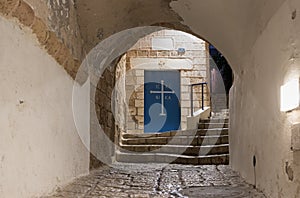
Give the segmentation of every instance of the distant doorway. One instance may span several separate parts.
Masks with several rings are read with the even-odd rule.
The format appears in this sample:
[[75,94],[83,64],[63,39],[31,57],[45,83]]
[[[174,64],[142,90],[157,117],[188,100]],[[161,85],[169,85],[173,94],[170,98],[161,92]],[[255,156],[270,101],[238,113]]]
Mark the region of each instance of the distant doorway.
[[180,71],[145,71],[144,78],[144,133],[162,132],[180,129],[181,116],[180,99]]

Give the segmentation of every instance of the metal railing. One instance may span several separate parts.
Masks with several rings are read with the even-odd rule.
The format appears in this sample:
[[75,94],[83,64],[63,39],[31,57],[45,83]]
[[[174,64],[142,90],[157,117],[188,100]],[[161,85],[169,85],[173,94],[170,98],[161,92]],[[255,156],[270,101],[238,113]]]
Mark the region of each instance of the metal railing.
[[198,83],[192,84],[190,85],[191,89],[190,96],[191,104],[190,102],[191,106],[191,116],[195,115],[194,114],[194,105],[193,103],[194,99],[193,97],[194,93],[193,88],[196,86],[201,86],[201,107],[203,111],[204,109],[204,86],[207,85],[207,82],[201,82],[203,83]]

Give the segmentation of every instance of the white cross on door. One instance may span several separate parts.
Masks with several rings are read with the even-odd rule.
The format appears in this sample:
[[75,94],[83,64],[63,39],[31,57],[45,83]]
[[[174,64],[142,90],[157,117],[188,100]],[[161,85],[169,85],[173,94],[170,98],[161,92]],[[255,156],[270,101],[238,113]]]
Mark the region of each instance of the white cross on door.
[[164,99],[164,94],[175,94],[175,92],[173,91],[165,91],[164,88],[164,80],[161,80],[161,91],[155,91],[151,90],[150,93],[153,94],[161,94],[161,111],[160,115],[162,116],[166,116],[165,112],[164,111],[164,107],[165,109],[164,104],[165,97]]

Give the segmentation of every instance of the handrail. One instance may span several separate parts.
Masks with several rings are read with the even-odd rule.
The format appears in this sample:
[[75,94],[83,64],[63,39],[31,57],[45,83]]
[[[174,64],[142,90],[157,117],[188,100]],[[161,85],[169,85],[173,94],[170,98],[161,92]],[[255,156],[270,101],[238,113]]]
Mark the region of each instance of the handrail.
[[201,93],[202,104],[201,107],[203,111],[204,109],[204,85],[207,85],[207,82],[200,82],[202,83],[197,83],[189,85],[191,88],[190,101],[191,99],[191,116],[193,116],[194,112],[193,97],[193,87],[195,86],[199,86],[201,85],[202,92]]

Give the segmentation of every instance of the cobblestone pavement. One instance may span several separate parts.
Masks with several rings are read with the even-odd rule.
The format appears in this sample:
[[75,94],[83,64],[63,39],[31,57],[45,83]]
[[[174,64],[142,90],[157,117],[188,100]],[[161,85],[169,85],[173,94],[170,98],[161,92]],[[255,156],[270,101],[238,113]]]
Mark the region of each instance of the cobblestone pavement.
[[227,166],[199,166],[177,165],[147,164],[118,164],[111,168],[107,167],[94,171],[88,176],[80,178],[62,189],[59,189],[53,196],[47,196],[47,198],[55,198],[59,197],[70,198],[103,198],[107,197],[120,198],[124,197],[135,198],[173,198],[181,197],[198,198],[238,198],[242,197],[259,198],[265,197],[263,194],[257,191],[251,186],[247,184],[234,172]]

